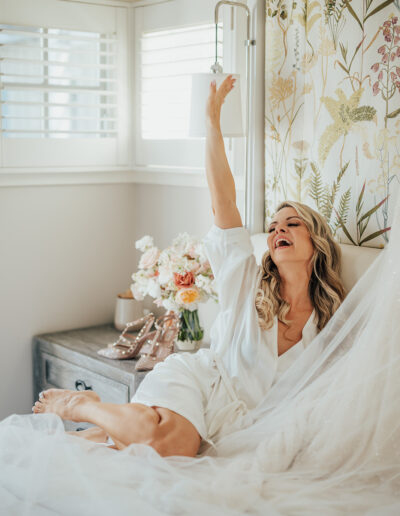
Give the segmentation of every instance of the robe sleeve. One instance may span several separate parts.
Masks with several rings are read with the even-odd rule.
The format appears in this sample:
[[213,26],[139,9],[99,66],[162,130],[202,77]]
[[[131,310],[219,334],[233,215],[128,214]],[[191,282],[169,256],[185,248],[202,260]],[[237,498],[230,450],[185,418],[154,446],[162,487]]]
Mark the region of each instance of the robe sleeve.
[[257,275],[258,270],[250,237],[247,229],[243,227],[238,227],[226,229],[222,229],[215,225],[213,225],[203,240],[206,255],[210,263],[215,280],[215,286],[218,296],[218,301],[221,311],[240,309],[240,307],[254,287],[255,278]]

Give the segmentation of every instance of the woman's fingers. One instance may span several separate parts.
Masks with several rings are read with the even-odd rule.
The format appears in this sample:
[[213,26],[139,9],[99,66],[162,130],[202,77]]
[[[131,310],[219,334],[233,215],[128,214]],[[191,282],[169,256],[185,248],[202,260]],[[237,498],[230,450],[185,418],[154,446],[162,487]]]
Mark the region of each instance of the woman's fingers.
[[211,81],[209,91],[209,96],[207,104],[207,115],[208,121],[213,125],[219,125],[220,113],[221,107],[225,99],[229,92],[234,88],[235,80],[231,75],[228,75],[221,84],[218,89],[217,89],[215,80]]
[[233,89],[236,80],[232,75],[228,75],[221,84],[219,88],[218,89],[218,94],[221,98],[222,102],[223,102],[228,93]]
[[210,94],[216,93],[216,82],[214,79],[212,82],[211,80],[210,87]]

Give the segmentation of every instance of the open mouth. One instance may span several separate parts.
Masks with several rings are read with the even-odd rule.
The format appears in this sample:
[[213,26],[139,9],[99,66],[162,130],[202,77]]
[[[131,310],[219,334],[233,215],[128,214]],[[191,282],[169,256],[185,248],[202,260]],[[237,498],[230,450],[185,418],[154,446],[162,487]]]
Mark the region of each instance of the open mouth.
[[288,240],[284,238],[280,238],[276,240],[275,245],[275,249],[282,248],[286,248],[292,246],[292,243]]

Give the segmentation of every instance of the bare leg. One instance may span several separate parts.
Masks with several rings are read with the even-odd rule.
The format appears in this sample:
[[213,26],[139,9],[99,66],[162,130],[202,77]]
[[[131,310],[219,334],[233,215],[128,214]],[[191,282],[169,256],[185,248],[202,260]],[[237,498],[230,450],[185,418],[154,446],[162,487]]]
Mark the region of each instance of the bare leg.
[[119,450],[133,443],[142,443],[152,446],[161,456],[176,455],[195,456],[200,445],[201,439],[195,427],[184,417],[167,409],[156,407],[149,407],[138,403],[118,404],[102,403],[97,395],[90,391],[73,391],[54,389],[43,392],[43,398],[36,403],[33,409],[35,413],[54,413],[65,419],[80,422],[85,421],[101,427],[112,439]]

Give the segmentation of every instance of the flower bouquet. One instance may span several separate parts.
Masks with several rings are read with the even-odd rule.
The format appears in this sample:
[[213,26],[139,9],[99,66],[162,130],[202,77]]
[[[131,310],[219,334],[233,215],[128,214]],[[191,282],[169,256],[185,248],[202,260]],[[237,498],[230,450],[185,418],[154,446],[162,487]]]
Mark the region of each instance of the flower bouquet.
[[135,247],[143,253],[140,259],[137,272],[132,275],[131,291],[135,299],[142,300],[147,294],[154,298],[154,303],[159,307],[163,307],[168,311],[172,311],[180,315],[181,328],[178,337],[178,347],[183,350],[196,349],[203,336],[203,330],[199,323],[198,310],[198,304],[211,298],[217,301],[217,295],[214,289],[214,277],[209,263],[204,253],[202,243],[186,233],[181,233],[173,240],[172,245],[161,251],[154,244],[153,238],[147,235],[136,241]]

